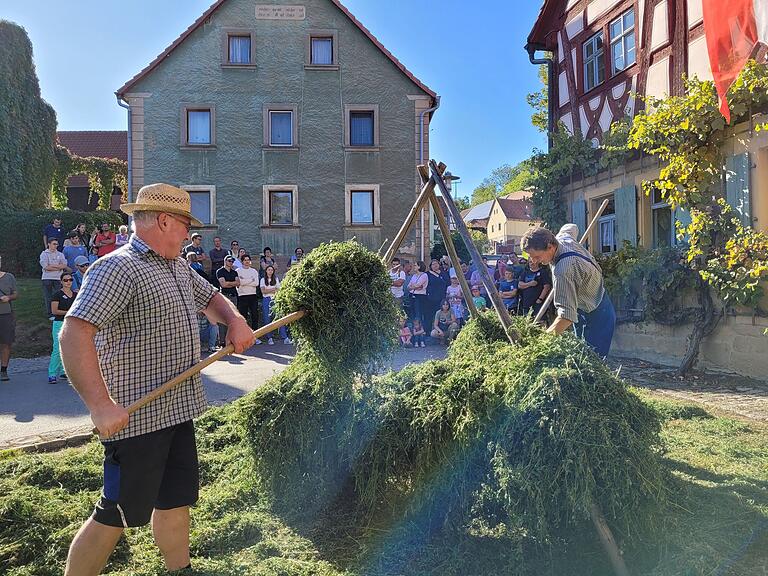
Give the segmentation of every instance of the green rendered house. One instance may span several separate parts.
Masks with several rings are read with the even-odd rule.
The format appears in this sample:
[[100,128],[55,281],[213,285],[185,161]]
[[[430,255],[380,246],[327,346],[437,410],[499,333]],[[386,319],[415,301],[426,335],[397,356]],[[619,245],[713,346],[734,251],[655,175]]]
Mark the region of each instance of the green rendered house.
[[[429,158],[429,123],[440,98],[405,68],[338,0],[308,0],[291,4],[261,0],[218,0],[157,58],[116,92],[119,101],[129,105],[129,124],[131,196],[143,185],[163,181],[190,191],[195,215],[207,225],[202,231],[207,247],[215,234],[227,243],[234,238],[254,254],[269,245],[276,254],[290,254],[299,245],[308,250],[324,241],[354,238],[373,249],[394,237],[420,190],[416,164]],[[401,251],[415,255],[424,235],[418,229]]]

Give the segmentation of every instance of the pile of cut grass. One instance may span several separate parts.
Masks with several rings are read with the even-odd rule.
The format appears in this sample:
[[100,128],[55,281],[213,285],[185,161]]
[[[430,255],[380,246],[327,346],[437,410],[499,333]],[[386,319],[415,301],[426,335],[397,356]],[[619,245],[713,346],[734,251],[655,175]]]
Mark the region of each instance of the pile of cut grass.
[[[276,514],[254,476],[247,443],[238,424],[241,405],[213,409],[196,422],[202,475],[201,499],[192,512],[193,574],[216,576],[467,576],[566,574],[570,576],[594,576],[611,573],[603,554],[591,531],[585,531],[577,538],[542,549],[529,547],[520,535],[472,525],[463,530],[442,530],[415,516],[404,522],[395,512],[385,513],[366,525],[348,508],[335,508],[320,522],[306,523],[287,513]],[[691,575],[753,576],[765,573],[768,545],[768,426],[700,412],[695,406],[632,390],[663,414],[664,466],[672,474],[670,499],[658,524],[630,538],[618,534],[631,573],[637,576],[668,576]],[[0,453],[0,572],[13,576],[47,576],[62,573],[67,545],[99,495],[101,448],[96,440],[87,446],[44,455]],[[115,576],[151,576],[165,574],[148,528],[128,530],[104,574]]]

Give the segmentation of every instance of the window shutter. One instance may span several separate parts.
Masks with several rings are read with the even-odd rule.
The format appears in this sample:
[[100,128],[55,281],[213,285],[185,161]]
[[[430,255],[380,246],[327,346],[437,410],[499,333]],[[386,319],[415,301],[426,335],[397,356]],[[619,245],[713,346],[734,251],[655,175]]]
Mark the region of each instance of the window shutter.
[[618,189],[614,191],[614,195],[616,219],[616,241],[617,249],[621,249],[625,240],[633,246],[637,245],[637,213],[636,190],[634,185],[630,185]]
[[735,214],[744,226],[751,227],[752,223],[752,219],[750,197],[750,163],[749,152],[726,157],[726,198],[728,203],[732,208]]
[[572,205],[572,222],[578,226],[579,230],[579,237],[584,234],[587,225],[586,222],[586,201],[582,199],[574,201]]

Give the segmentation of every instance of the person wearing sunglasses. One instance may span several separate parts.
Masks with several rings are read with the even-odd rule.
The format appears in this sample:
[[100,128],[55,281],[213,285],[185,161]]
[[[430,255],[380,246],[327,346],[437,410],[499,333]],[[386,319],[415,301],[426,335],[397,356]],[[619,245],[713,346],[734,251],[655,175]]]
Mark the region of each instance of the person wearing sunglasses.
[[66,313],[70,308],[75,298],[76,292],[73,288],[74,279],[72,274],[67,272],[62,275],[60,280],[62,288],[53,294],[51,302],[51,311],[54,318],[52,325],[52,336],[53,344],[51,356],[48,369],[48,384],[56,384],[59,378],[67,379],[60,353],[58,337],[63,324]]

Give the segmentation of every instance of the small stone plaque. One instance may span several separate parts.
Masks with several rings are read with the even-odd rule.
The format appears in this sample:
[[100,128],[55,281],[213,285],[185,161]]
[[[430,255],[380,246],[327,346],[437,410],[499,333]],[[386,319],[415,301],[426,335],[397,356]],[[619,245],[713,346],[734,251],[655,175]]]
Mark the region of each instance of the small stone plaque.
[[306,10],[305,6],[291,5],[256,5],[256,19],[275,20],[304,20],[306,16]]

